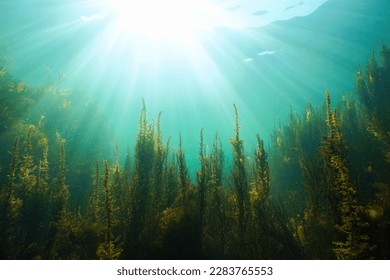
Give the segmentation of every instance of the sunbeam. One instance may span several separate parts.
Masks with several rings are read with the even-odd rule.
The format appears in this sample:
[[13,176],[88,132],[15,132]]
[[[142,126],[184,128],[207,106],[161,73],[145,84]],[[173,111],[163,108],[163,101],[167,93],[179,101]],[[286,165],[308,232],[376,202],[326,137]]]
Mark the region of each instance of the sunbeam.
[[[17,0],[0,0],[0,170],[0,259],[171,259],[209,260],[286,259],[389,259],[390,245],[388,239],[390,199],[388,170],[390,159],[390,96],[388,92],[390,85],[390,0]],[[273,267],[228,266],[224,263],[211,274],[238,276],[272,275]],[[116,275],[140,275],[129,268],[121,267]],[[200,276],[206,276],[208,270],[196,269]]]

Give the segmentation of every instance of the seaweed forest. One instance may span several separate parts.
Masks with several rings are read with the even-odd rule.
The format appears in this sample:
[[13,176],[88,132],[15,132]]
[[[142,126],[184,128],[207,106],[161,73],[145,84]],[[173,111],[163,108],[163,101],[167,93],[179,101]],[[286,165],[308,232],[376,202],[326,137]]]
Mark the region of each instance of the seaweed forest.
[[[134,147],[122,152],[107,132],[104,114],[96,104],[72,100],[72,95],[61,86],[61,75],[44,86],[32,87],[12,76],[5,55],[0,61],[0,259],[339,259],[389,259],[390,249],[390,49],[383,43],[379,56],[373,51],[364,69],[357,68],[354,92],[334,100],[329,92],[325,92],[322,104],[307,104],[300,113],[290,112],[290,119],[272,132],[269,145],[264,145],[264,135],[254,135],[258,141],[256,147],[246,147],[240,133],[240,110],[235,104],[230,113],[235,116],[230,143],[223,143],[216,132],[213,143],[206,143],[203,130],[199,131],[198,165],[195,173],[191,175],[181,137],[177,147],[171,147],[170,138],[165,139],[160,125],[164,116],[160,114],[150,122],[145,104],[140,108],[139,125]],[[110,144],[116,155],[106,156],[102,150]],[[77,107],[83,106],[82,117],[74,115]],[[42,99],[48,105],[40,106]],[[91,135],[90,131],[100,131]]]

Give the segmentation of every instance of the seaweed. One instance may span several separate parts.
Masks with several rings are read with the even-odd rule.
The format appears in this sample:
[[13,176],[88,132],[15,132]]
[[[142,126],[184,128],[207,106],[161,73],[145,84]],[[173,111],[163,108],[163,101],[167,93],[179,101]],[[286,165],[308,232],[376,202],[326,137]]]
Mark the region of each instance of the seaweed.
[[[0,176],[0,259],[276,259],[387,259],[390,246],[388,235],[390,227],[389,157],[389,104],[387,95],[390,77],[390,50],[383,44],[381,52],[382,64],[377,63],[374,52],[370,57],[364,74],[361,68],[356,72],[356,96],[344,95],[332,109],[329,91],[325,95],[325,102],[321,105],[307,104],[300,114],[292,111],[286,124],[280,124],[271,136],[268,149],[265,141],[256,133],[256,146],[253,153],[246,153],[240,129],[238,108],[233,104],[234,134],[230,142],[232,161],[225,162],[225,151],[217,132],[209,148],[203,129],[199,132],[198,165],[193,181],[180,133],[178,147],[170,148],[170,138],[164,142],[161,126],[162,113],[158,114],[155,122],[148,122],[145,101],[141,108],[134,152],[127,150],[123,160],[117,144],[113,158],[103,159],[101,151],[110,148],[103,119],[92,105],[96,119],[87,113],[78,116],[72,115],[72,99],[64,107],[59,103],[63,98],[59,85],[35,88],[13,78],[4,67],[0,67],[1,115],[0,139],[3,151],[11,152],[0,159],[1,166],[9,166]],[[43,95],[57,108],[51,112],[27,112]],[[76,131],[81,134],[86,125],[100,127],[97,131],[90,130],[89,140],[77,146],[73,137]],[[65,120],[79,118],[72,127]],[[87,156],[84,148],[88,145],[92,154]],[[226,172],[225,165],[230,166],[230,172]]]
[[199,213],[201,222],[203,223],[204,214],[206,198],[206,193],[207,183],[209,180],[209,160],[205,154],[204,148],[203,137],[203,128],[200,133],[200,144],[199,148],[198,157],[200,165],[200,170],[197,171],[196,174],[199,191]]
[[326,177],[329,188],[329,197],[331,208],[335,223],[335,227],[338,234],[337,238],[333,242],[333,250],[337,259],[358,259],[369,258],[369,252],[371,248],[368,235],[364,234],[364,228],[369,226],[362,218],[363,207],[358,205],[356,197],[356,187],[351,183],[347,160],[347,150],[342,133],[339,126],[336,111],[331,111],[330,104],[330,93],[326,91],[326,107],[327,117],[326,122],[329,130],[328,134],[324,139],[321,149],[321,153],[323,157]]
[[108,163],[106,160],[104,163],[104,171],[103,186],[105,197],[105,219],[106,223],[105,234],[105,238],[104,242],[99,244],[97,250],[96,254],[98,259],[110,260],[119,259],[122,250],[116,246],[115,247],[113,232],[113,222],[114,224],[113,217],[114,211],[113,207],[114,201],[111,192],[111,186],[109,182],[109,172]]
[[[240,137],[240,128],[238,120],[238,111],[236,105],[233,105],[234,109],[235,117],[235,127],[234,125],[235,136],[230,141],[232,146],[233,160],[233,165],[231,173],[233,180],[234,196],[237,212],[237,238],[239,241],[239,247],[244,249],[245,252],[247,246],[246,243],[246,234],[247,226],[249,215],[249,197],[247,177],[246,163],[246,159],[243,146],[243,141]],[[238,253],[242,251],[237,251]]]

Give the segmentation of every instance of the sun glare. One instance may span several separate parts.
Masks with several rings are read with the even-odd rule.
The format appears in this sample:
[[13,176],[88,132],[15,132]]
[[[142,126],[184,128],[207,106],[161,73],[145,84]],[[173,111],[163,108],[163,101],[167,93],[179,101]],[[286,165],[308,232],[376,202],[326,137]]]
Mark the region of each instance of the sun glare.
[[193,31],[208,28],[209,19],[215,16],[216,10],[212,4],[205,0],[163,0],[112,0],[108,2],[114,8],[117,15],[117,21],[121,28],[131,32],[156,37],[173,37],[177,39],[189,36]]

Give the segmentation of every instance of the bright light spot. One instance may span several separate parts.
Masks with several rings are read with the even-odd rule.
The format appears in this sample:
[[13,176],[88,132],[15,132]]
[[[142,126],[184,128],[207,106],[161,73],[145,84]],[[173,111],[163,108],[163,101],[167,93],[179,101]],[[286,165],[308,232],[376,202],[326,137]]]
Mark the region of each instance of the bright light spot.
[[212,29],[218,27],[226,27],[234,29],[257,28],[278,20],[285,20],[299,16],[305,16],[313,12],[320,6],[329,0],[314,0],[302,2],[295,0],[272,1],[268,0],[160,0],[103,0],[109,7],[114,9],[116,16],[116,22],[119,28],[128,30],[132,33],[136,33],[156,37],[162,37],[183,38],[187,37],[196,30],[205,29]]
[[83,21],[88,22],[96,20],[100,20],[104,19],[106,15],[104,14],[93,14],[95,15],[87,16],[82,16],[79,18]]
[[108,2],[115,10],[118,15],[117,21],[120,27],[134,33],[138,33],[155,37],[173,37],[175,38],[186,37],[191,33],[196,30],[209,28],[208,23],[210,17],[215,16],[217,11],[214,6],[205,0],[141,0],[112,0]]
[[259,56],[270,55],[274,54],[276,51],[263,51],[258,53]]

